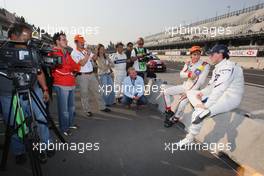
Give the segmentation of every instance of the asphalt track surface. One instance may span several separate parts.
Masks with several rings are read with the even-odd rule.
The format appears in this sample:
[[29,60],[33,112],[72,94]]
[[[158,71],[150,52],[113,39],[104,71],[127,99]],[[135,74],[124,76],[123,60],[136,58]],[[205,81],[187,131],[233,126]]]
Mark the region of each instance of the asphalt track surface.
[[[224,162],[213,155],[210,152],[201,150],[183,151],[178,150],[173,153],[167,149],[165,152],[165,143],[175,143],[184,137],[185,133],[179,124],[169,129],[163,127],[163,116],[158,112],[156,107],[150,105],[141,110],[137,110],[136,108],[126,109],[120,105],[116,105],[110,109],[114,112],[108,113],[96,112],[93,118],[84,118],[81,112],[79,93],[76,93],[77,112],[76,122],[80,127],[78,130],[74,131],[72,136],[66,138],[68,142],[81,143],[100,143],[100,147],[99,151],[86,151],[83,153],[78,153],[78,151],[57,151],[55,156],[49,159],[47,163],[42,165],[43,175],[48,176],[145,176],[225,176],[233,176],[237,173]],[[6,172],[0,171],[0,176],[29,176],[31,173],[29,162],[24,165],[15,165],[14,158],[10,153]],[[56,107],[52,105],[52,110]]]
[[[246,84],[259,87],[264,87],[264,70],[248,69],[243,69],[245,81]],[[167,65],[167,70],[170,72],[178,72],[182,69],[184,64],[181,62],[165,61],[166,67]],[[210,77],[212,71],[213,67],[212,67],[210,72],[209,75]]]

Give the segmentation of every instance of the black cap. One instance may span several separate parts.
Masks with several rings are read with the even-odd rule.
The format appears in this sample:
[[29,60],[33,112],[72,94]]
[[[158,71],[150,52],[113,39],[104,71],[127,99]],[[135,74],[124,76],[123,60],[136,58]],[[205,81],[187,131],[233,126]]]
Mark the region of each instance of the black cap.
[[207,52],[205,52],[209,55],[215,53],[222,53],[224,57],[225,58],[229,58],[229,51],[226,45],[220,44],[215,45],[212,49],[211,49]]

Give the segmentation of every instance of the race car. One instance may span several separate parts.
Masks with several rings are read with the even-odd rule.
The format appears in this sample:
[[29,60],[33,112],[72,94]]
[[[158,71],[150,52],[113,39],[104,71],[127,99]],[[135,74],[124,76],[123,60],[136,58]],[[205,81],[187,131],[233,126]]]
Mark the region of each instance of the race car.
[[166,72],[166,66],[164,62],[159,59],[156,55],[151,54],[148,56],[147,69],[155,72]]

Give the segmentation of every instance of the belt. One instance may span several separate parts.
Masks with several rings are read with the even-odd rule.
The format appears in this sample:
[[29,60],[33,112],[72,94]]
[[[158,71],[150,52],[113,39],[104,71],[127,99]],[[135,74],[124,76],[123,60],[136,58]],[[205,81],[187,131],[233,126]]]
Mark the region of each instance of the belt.
[[78,75],[89,75],[93,73],[94,72],[79,72]]

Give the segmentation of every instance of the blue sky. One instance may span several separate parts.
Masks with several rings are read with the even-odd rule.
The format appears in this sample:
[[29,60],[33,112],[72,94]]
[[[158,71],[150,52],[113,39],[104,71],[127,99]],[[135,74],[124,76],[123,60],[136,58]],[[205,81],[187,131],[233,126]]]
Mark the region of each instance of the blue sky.
[[[81,26],[94,28],[97,27],[99,32],[97,35],[86,35],[85,38],[89,44],[95,44],[99,43],[108,44],[110,40],[114,42],[121,41],[126,42],[131,41],[135,41],[137,37],[156,33],[161,31],[167,26],[173,26],[213,17],[217,14],[219,15],[228,12],[228,6],[230,6],[230,11],[237,10],[257,3],[264,2],[264,0],[180,0],[99,0],[40,0],[0,0],[1,7],[4,7],[20,16],[24,16],[27,21],[38,26],[51,27],[65,26],[68,28]],[[73,36],[71,35],[68,38],[71,44]]]

